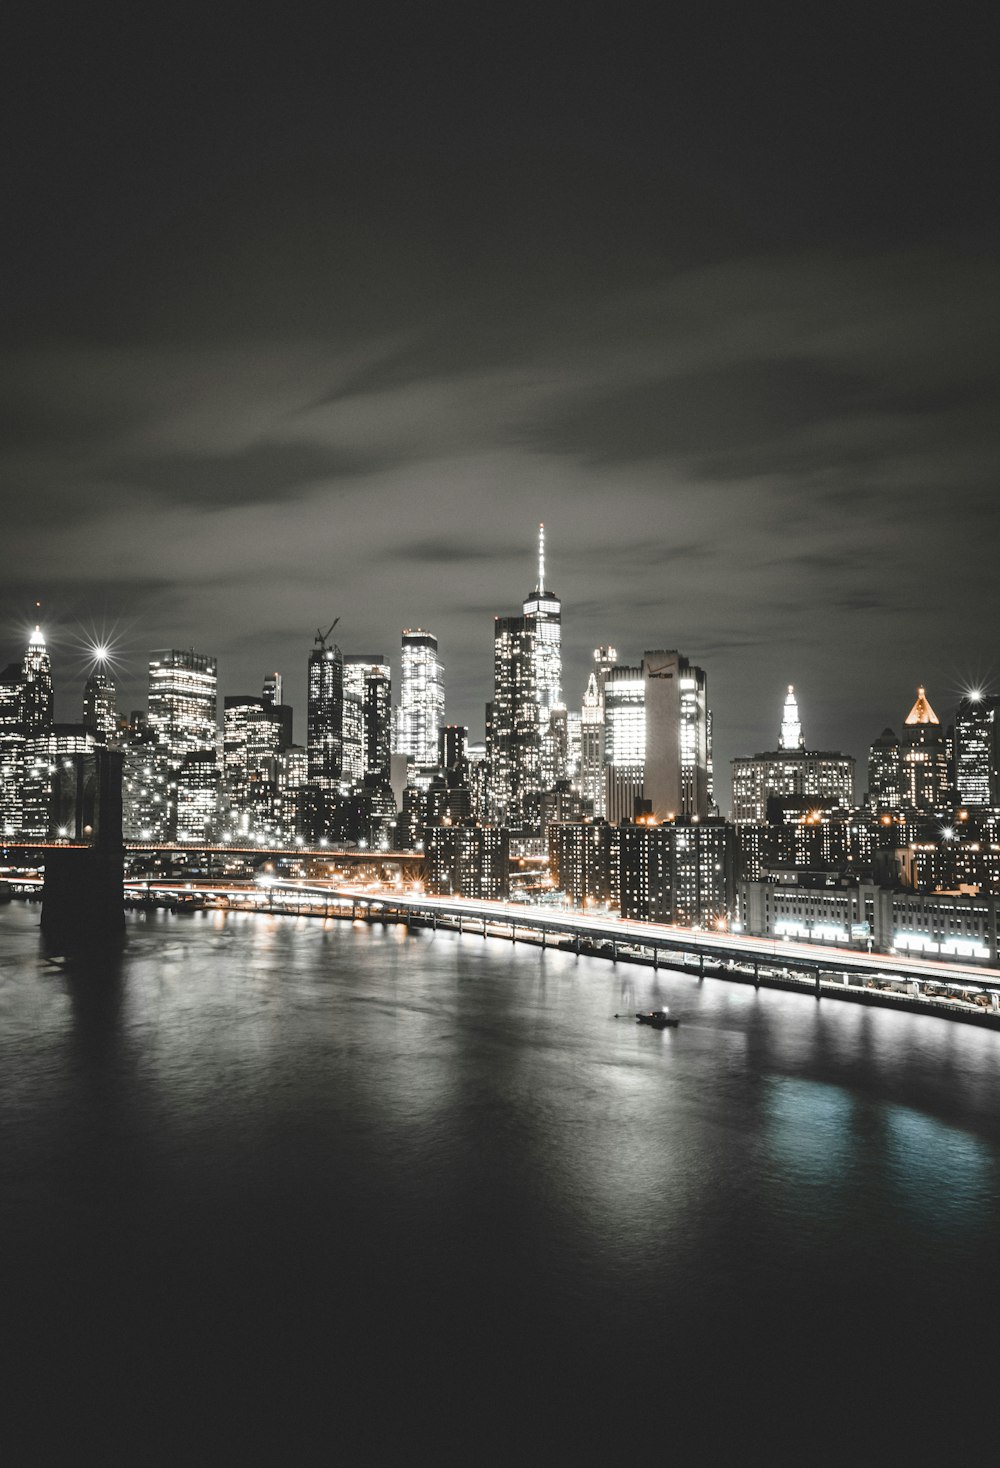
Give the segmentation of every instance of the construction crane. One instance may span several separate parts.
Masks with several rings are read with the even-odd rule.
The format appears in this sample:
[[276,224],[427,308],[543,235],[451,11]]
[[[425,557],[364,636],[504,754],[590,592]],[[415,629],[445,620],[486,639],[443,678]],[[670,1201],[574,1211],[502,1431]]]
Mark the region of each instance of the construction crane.
[[340,618],[336,617],[324,635],[320,628],[316,629],[316,642],[325,652],[327,649],[327,640],[339,622]]

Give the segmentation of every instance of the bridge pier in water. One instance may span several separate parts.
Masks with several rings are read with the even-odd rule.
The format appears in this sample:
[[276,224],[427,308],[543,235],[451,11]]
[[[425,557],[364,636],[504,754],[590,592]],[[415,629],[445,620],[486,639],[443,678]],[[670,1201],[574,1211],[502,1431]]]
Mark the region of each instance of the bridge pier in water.
[[122,837],[122,754],[116,750],[98,749],[61,759],[52,784],[52,829],[73,832],[72,844],[47,850],[44,871],[41,929],[46,949],[51,955],[73,957],[96,956],[121,946],[124,940],[124,849]]

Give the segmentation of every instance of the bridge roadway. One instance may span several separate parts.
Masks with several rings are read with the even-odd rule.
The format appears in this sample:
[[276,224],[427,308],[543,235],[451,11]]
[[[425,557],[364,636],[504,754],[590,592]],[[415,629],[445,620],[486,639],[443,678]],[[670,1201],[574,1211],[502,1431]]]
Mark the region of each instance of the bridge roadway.
[[768,987],[786,987],[844,998],[874,1000],[877,994],[895,1007],[904,999],[915,1001],[904,1006],[957,1015],[967,1006],[969,1017],[1000,1025],[1000,973],[997,969],[892,955],[862,953],[833,946],[763,938],[517,904],[404,894],[375,893],[357,887],[333,887],[339,897],[351,900],[352,912],[484,933],[507,929],[514,941],[520,929],[524,940],[545,943],[548,935],[571,942],[576,950],[610,949],[612,959],[646,957],[657,967],[660,961],[697,959],[699,972],[720,972]]

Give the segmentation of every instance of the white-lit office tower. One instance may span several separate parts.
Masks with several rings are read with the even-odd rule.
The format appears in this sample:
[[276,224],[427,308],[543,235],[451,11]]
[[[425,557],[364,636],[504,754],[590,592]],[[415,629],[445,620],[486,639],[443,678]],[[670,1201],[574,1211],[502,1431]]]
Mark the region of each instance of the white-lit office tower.
[[22,822],[25,738],[21,721],[22,687],[22,667],[20,663],[11,663],[0,675],[0,837],[14,837],[20,833]]
[[566,740],[560,741],[551,727],[552,711],[561,706],[561,601],[553,592],[545,589],[545,544],[544,523],[539,528],[537,585],[523,603],[523,613],[526,624],[533,632],[534,683],[535,697],[538,707],[538,729],[541,789],[549,789],[565,774]]
[[159,844],[167,839],[169,818],[169,773],[167,757],[159,743],[155,732],[142,714],[133,713],[121,741],[123,761],[123,835],[127,842]]
[[438,657],[437,638],[424,629],[403,630],[402,640],[400,697],[396,731],[396,752],[405,755],[417,765],[434,766],[437,758],[438,729],[445,723],[445,703],[443,669]]
[[605,763],[605,683],[610,670],[617,664],[618,653],[613,647],[600,647],[594,650],[594,667],[590,673],[581,711],[581,735],[579,788],[584,799],[591,803],[594,817],[604,817],[606,812]]
[[84,688],[83,711],[83,724],[93,734],[96,744],[107,746],[116,742],[118,731],[118,716],[116,700],[116,686],[108,674],[96,670],[88,679]]
[[613,824],[633,819],[643,795],[647,737],[646,732],[645,683],[642,667],[615,665],[606,670],[603,693],[604,715],[604,817]]
[[265,702],[265,697],[227,696],[224,700],[223,729],[223,773],[225,814],[223,822],[226,834],[274,834],[274,818],[277,794],[278,762],[286,744],[282,719],[275,711],[278,706]]
[[496,617],[494,632],[494,698],[487,708],[486,724],[489,798],[488,803],[491,822],[518,831],[536,829],[539,818],[541,783],[541,750],[539,732],[539,707],[535,686],[536,671],[534,617]]
[[24,737],[21,832],[26,839],[45,839],[48,834],[51,778],[48,736],[53,724],[54,695],[51,664],[41,629],[36,624],[23,657],[21,675],[21,724]]
[[674,650],[658,650],[645,652],[642,667],[645,686],[646,718],[646,749],[644,797],[655,820],[683,817],[703,819],[709,814],[707,680],[704,671]]
[[[166,755],[169,779],[167,839],[207,839],[213,818],[207,815],[212,796],[217,800],[219,786],[217,704],[217,659],[188,650],[155,651],[149,665],[148,727],[155,733],[160,750]],[[178,805],[190,812],[178,825]],[[181,837],[181,827],[186,831],[198,830],[197,836]],[[186,762],[192,762],[188,774],[181,774]]]
[[308,665],[307,743],[309,784],[327,794],[336,794],[339,790],[343,773],[343,657],[338,645],[329,641],[333,626],[324,634],[318,630]]
[[674,650],[646,651],[640,668],[610,667],[605,682],[606,817],[613,823],[632,818],[640,808],[659,821],[685,817],[702,819],[709,813],[707,684],[705,673]]
[[360,771],[359,780],[373,775],[385,781],[389,778],[392,731],[391,678],[390,668],[381,654],[358,654],[344,657],[345,698],[345,767],[347,731],[347,692],[357,697],[360,711],[357,764]]
[[1000,797],[1000,783],[998,779],[998,710],[1000,699],[973,692],[962,698],[956,711],[954,726],[954,755],[956,796],[961,805],[978,806],[996,806]]

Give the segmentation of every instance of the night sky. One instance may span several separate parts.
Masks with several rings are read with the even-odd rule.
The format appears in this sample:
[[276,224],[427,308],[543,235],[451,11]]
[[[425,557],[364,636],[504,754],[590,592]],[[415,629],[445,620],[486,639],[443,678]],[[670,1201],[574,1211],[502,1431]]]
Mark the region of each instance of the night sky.
[[707,669],[722,797],[731,756],[775,746],[785,683],[797,685],[807,745],[862,754],[887,722],[898,728],[920,681],[943,719],[967,685],[1000,686],[996,641],[1000,334],[994,53],[983,7],[698,7],[697,17],[669,7],[330,7],[325,15],[257,22],[247,7],[105,6],[48,8],[6,34],[3,267],[0,664],[20,656],[37,599],[54,655],[58,717],[79,720],[86,640],[115,634],[124,709],[143,707],[149,649],[191,646],[219,657],[221,693],[259,693],[264,672],[281,669],[305,740],[305,667],[315,629],[336,617],[343,651],[398,655],[400,628],[421,625],[439,635],[450,717],[480,739],[491,685],[493,615],[515,612],[533,584],[536,525],[547,523],[549,584],[563,598],[565,701],[578,708],[593,646],[609,641],[634,662],[646,647],[676,647]]

